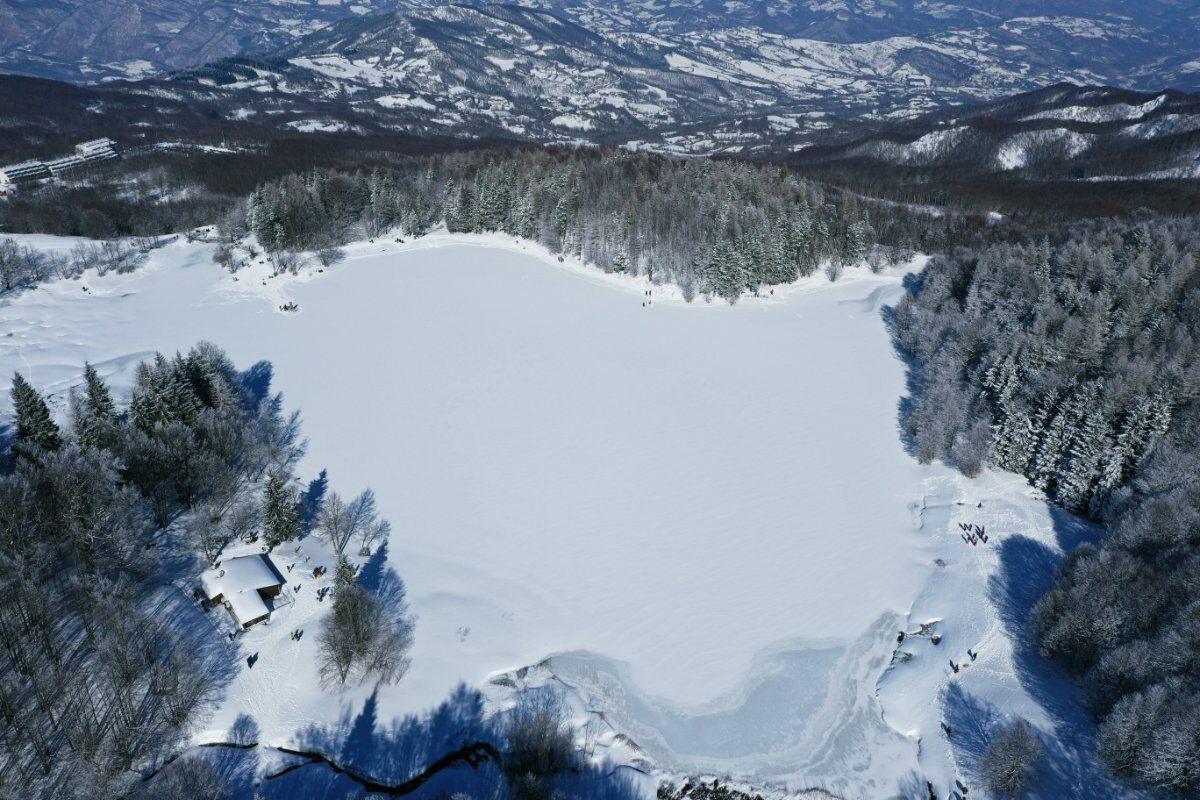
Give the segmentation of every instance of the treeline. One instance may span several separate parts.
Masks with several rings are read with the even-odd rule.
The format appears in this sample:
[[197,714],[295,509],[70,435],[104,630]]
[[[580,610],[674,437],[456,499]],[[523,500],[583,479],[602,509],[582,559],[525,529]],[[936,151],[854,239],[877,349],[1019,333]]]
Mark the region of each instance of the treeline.
[[[66,136],[56,124],[34,129],[37,139],[44,139],[48,130],[57,131],[47,145],[18,147],[3,163],[17,162],[31,156],[58,153],[85,139],[108,135],[120,141],[127,158],[97,165],[85,174],[75,173],[69,179],[22,186],[15,195],[0,195],[0,231],[11,233],[42,233],[99,238],[158,235],[186,231],[218,220],[259,184],[312,168],[369,168],[391,164],[395,159],[481,145],[461,140],[417,140],[394,136],[365,136],[354,134],[305,134],[271,127],[211,125],[211,120],[197,121],[177,145],[156,149],[145,127],[127,129],[111,118],[109,124],[90,135]],[[20,140],[0,133],[0,150]],[[163,129],[154,128],[155,138],[161,141]],[[4,95],[5,81],[0,79],[0,96]]]
[[0,294],[34,287],[51,279],[77,277],[86,270],[95,269],[100,276],[109,272],[124,273],[131,272],[145,262],[148,253],[164,242],[156,237],[144,237],[138,239],[80,243],[66,253],[57,253],[21,246],[11,238],[0,239]]
[[1021,473],[1061,506],[1111,524],[1103,547],[1082,546],[1067,556],[1051,589],[1036,605],[1031,622],[1042,650],[1081,674],[1093,709],[1100,720],[1100,751],[1113,772],[1182,793],[1200,789],[1200,498],[1200,363],[1196,360],[1200,338],[1200,232],[1194,218],[1092,223],[1072,228],[1052,243],[988,246],[935,259],[893,313],[898,346],[912,358],[912,402],[903,422],[920,459],[946,458],[970,475],[986,464]]
[[792,282],[825,266],[835,278],[843,266],[867,259],[877,269],[916,250],[942,248],[967,224],[956,218],[939,218],[894,205],[881,205],[797,179],[783,169],[731,161],[681,160],[611,151],[506,150],[463,153],[399,161],[387,168],[355,172],[315,170],[258,186],[246,203],[245,223],[267,251],[322,250],[362,236],[376,236],[393,229],[414,237],[443,224],[454,232],[500,232],[534,241],[609,271],[630,273],[680,285],[689,298],[702,293],[733,299],[760,286]]
[[211,653],[196,631],[174,627],[178,589],[162,587],[167,554],[192,553],[193,537],[212,529],[214,520],[247,516],[248,494],[267,474],[287,474],[300,452],[296,418],[282,415],[277,398],[261,398],[245,385],[221,350],[202,344],[185,356],[160,357],[139,367],[130,406],[123,413],[97,372],[88,366],[83,387],[70,396],[70,425],[60,428],[40,394],[18,373],[12,387],[14,415],[7,466],[0,478],[0,724],[0,795],[66,798],[120,797],[141,779],[133,770],[170,748],[210,694],[226,653]]
[[233,198],[208,192],[199,185],[176,178],[153,174],[111,176],[106,173],[86,179],[95,181],[95,185],[49,185],[23,188],[14,197],[0,200],[0,230],[11,233],[43,233],[99,239],[133,236],[151,236],[183,231],[200,226],[220,217],[233,204]]

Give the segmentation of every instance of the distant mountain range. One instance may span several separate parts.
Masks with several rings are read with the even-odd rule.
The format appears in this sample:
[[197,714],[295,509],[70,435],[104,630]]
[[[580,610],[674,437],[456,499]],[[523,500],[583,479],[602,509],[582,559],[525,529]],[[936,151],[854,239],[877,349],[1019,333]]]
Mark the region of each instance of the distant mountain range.
[[[0,67],[75,80],[75,85],[0,76],[0,151],[36,155],[61,145],[62,136],[114,135],[146,141],[206,132],[283,132],[609,144],[683,154],[769,154],[802,162],[877,162],[917,172],[948,168],[1009,175],[1060,169],[1049,165],[1071,162],[1068,180],[1159,171],[1163,177],[1192,175],[1197,111],[1193,96],[1164,88],[1200,89],[1200,5],[1194,2],[1129,3],[1067,0],[934,3],[909,0],[783,0],[779,2],[696,0],[536,0],[527,3],[466,5],[392,0],[191,4],[171,2],[36,4],[23,0],[0,0]],[[1147,89],[1149,94],[1075,87],[1105,84]],[[114,79],[130,71],[149,73],[136,79]],[[87,86],[82,78],[115,78]]]
[[1105,181],[1200,179],[1200,94],[1170,91],[1153,93],[1062,84],[976,107],[933,113],[913,120],[895,123],[885,130],[806,148],[787,157],[791,164],[880,177],[891,174],[908,185],[977,179],[1012,181]]
[[194,3],[189,0],[0,0],[0,71],[80,82],[116,77],[142,77],[172,69],[196,65],[243,52],[267,52],[323,26],[358,13],[375,13],[393,10],[397,3],[384,0],[209,0]]
[[[1200,4],[1190,2],[964,0],[956,4],[908,0],[533,0],[522,5],[433,3],[420,0],[214,0],[198,5],[177,0],[91,1],[0,0],[0,70],[80,82],[134,77],[182,99],[197,94],[225,93],[231,114],[262,115],[286,108],[344,109],[291,122],[312,129],[377,127],[413,134],[499,135],[548,141],[642,142],[656,149],[683,152],[737,151],[769,139],[804,145],[834,117],[883,121],[914,116],[949,105],[986,101],[1064,81],[1145,89],[1200,89]],[[236,103],[242,89],[261,103]]]

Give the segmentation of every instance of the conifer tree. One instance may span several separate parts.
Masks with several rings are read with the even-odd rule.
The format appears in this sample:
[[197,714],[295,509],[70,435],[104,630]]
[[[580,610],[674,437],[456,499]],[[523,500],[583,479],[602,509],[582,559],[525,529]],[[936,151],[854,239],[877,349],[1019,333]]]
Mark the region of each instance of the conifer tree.
[[106,422],[114,420],[116,416],[116,406],[108,387],[99,376],[95,368],[89,363],[85,363],[85,383],[87,403],[89,412],[95,417]]
[[[1035,486],[1044,492],[1050,493],[1057,478],[1060,461],[1069,443],[1069,415],[1065,408],[1060,408],[1049,420],[1041,437],[1033,460],[1031,478]],[[1053,402],[1053,396],[1044,401],[1043,408]]]
[[16,440],[19,444],[37,447],[46,450],[57,450],[62,444],[60,431],[42,397],[20,373],[15,373],[11,393],[15,416]]
[[85,383],[82,393],[72,389],[70,398],[73,429],[78,444],[85,449],[95,449],[104,446],[117,421],[116,407],[110,391],[91,364],[85,364]]
[[292,540],[299,534],[300,528],[299,514],[295,496],[283,475],[274,472],[269,475],[265,489],[262,513],[264,536],[267,545],[272,548],[284,542]]
[[1058,483],[1057,499],[1065,507],[1072,510],[1079,510],[1086,507],[1102,460],[1108,447],[1108,425],[1103,415],[1093,402],[1073,435],[1067,458]]
[[200,402],[186,377],[186,367],[180,357],[171,362],[159,353],[152,364],[145,362],[139,363],[135,375],[135,383],[130,408],[130,415],[139,428],[149,433],[157,425],[172,422],[192,423],[201,407]]

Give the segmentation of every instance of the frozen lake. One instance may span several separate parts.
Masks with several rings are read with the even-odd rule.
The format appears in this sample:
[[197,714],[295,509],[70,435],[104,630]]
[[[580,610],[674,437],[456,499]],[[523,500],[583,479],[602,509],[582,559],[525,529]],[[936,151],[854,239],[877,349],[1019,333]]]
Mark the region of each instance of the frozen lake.
[[[403,682],[380,693],[380,708],[390,714],[431,706],[461,680],[477,686],[492,673],[536,663],[550,655],[561,679],[610,704],[612,713],[659,761],[682,767],[734,765],[771,773],[805,758],[815,774],[873,770],[867,751],[899,749],[915,761],[916,743],[884,725],[873,696],[896,630],[931,571],[932,551],[914,513],[928,480],[946,471],[917,465],[902,449],[895,417],[904,377],[881,318],[881,306],[900,296],[900,276],[858,272],[834,286],[818,279],[733,307],[660,297],[647,308],[642,287],[551,265],[539,253],[446,239],[443,246],[356,245],[346,260],[322,275],[264,281],[265,268],[253,267],[234,279],[211,264],[207,246],[172,244],[136,274],[53,284],[0,306],[2,367],[22,370],[60,402],[88,359],[119,388],[128,388],[135,359],[208,339],[225,348],[240,368],[270,360],[287,407],[301,409],[310,448],[301,470],[306,479],[327,468],[332,486],[345,496],[372,486],[393,528],[390,563],[406,581],[418,622],[412,669]],[[226,716],[250,693],[265,736],[280,740],[304,723],[337,717],[311,686],[306,664],[276,675],[286,688],[276,702],[262,694],[269,669],[230,687]],[[300,314],[279,313],[284,298],[300,303]]]

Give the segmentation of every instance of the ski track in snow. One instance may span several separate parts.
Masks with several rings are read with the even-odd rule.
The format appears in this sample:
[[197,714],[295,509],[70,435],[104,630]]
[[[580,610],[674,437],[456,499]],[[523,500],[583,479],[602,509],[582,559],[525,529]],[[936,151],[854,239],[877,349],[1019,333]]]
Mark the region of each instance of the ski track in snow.
[[[881,319],[881,309],[901,296],[902,268],[878,276],[854,269],[835,285],[819,275],[738,304],[684,302],[677,289],[595,271],[509,237],[435,235],[402,244],[385,239],[348,246],[343,263],[273,279],[261,262],[230,276],[211,264],[211,245],[175,243],[155,252],[137,273],[61,281],[0,302],[0,368],[25,372],[61,414],[86,358],[123,394],[138,360],[208,339],[225,348],[240,369],[268,359],[287,408],[300,408],[311,447],[299,470],[305,481],[327,466],[331,486],[345,497],[371,485],[394,529],[386,561],[363,568],[402,575],[418,619],[412,669],[398,685],[378,691],[379,723],[438,704],[459,681],[483,687],[496,708],[511,703],[515,690],[551,684],[566,688],[580,734],[593,754],[667,774],[739,775],[761,786],[826,788],[846,797],[923,797],[927,778],[943,797],[956,778],[970,781],[987,734],[1003,715],[1025,715],[1054,742],[1047,786],[1058,797],[1120,796],[1090,760],[1088,725],[1070,712],[1068,681],[1033,659],[1012,624],[1036,587],[1014,590],[1015,560],[1043,579],[1069,538],[1095,534],[1056,517],[1017,476],[988,473],[971,482],[940,465],[920,466],[903,451],[895,414],[905,379]],[[307,730],[348,724],[371,693],[367,686],[332,695],[318,690],[313,655],[322,612],[310,568],[332,560],[319,541],[306,539],[299,554],[283,547],[277,563],[297,564],[291,603],[234,643],[241,666],[196,741],[221,740],[242,714],[251,715],[264,743],[285,744]],[[958,537],[958,521],[986,524],[992,541],[972,548]],[[897,648],[896,633],[935,621],[941,644],[913,635]],[[15,237],[48,250],[74,244],[49,237]],[[949,719],[961,733],[947,741],[940,726]],[[968,662],[956,676],[948,659]]]

